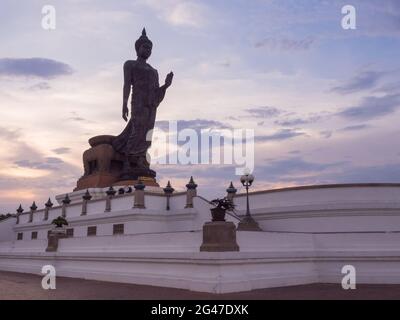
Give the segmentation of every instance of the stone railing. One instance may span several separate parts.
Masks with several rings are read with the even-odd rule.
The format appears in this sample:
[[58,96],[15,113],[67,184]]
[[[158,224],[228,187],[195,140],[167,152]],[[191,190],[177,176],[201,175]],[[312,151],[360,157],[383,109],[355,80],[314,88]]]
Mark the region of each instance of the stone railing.
[[146,191],[146,186],[140,182],[131,188],[122,190],[111,187],[107,190],[102,198],[92,199],[89,189],[84,193],[80,201],[71,202],[70,194],[66,194],[61,201],[61,205],[54,206],[49,198],[43,209],[39,209],[34,201],[29,211],[25,212],[21,205],[17,208],[16,221],[17,225],[42,222],[50,222],[60,216],[67,218],[93,215],[94,214],[118,212],[132,210],[148,210],[163,212],[178,210],[185,208],[192,208],[197,186],[192,177],[187,185],[187,190],[183,192],[175,192],[170,183],[159,192],[151,191]]

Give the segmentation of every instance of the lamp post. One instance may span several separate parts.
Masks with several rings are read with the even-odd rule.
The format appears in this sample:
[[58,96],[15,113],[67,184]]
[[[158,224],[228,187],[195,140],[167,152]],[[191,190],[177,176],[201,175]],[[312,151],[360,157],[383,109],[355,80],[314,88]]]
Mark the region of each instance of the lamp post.
[[254,180],[254,176],[251,174],[246,174],[242,176],[241,176],[240,180],[242,184],[246,189],[246,214],[244,218],[239,222],[237,230],[240,231],[262,231],[259,226],[257,222],[253,219],[250,212],[249,197],[249,187],[253,184]]

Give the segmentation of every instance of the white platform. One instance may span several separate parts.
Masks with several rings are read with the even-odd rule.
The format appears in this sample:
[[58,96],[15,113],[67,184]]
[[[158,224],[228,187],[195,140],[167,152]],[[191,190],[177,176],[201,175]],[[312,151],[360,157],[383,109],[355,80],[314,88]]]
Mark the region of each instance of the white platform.
[[[197,291],[219,293],[244,291],[262,288],[312,283],[340,283],[343,276],[342,267],[349,264],[356,267],[358,283],[400,283],[400,185],[356,185],[298,188],[253,193],[250,200],[254,217],[265,232],[236,232],[241,252],[208,253],[199,251],[202,240],[202,225],[210,219],[209,205],[198,199],[194,200],[194,208],[185,209],[186,194],[179,194],[171,198],[171,211],[165,209],[166,199],[162,194],[146,193],[146,209],[132,209],[133,194],[113,198],[111,212],[104,213],[105,199],[92,201],[88,206],[87,216],[80,216],[81,207],[79,203],[67,207],[67,218],[74,231],[74,238],[61,239],[57,253],[45,253],[47,232],[51,226],[48,221],[43,221],[43,211],[35,212],[34,223],[28,223],[28,215],[22,215],[20,225],[15,225],[15,218],[0,223],[0,234],[7,234],[10,239],[0,238],[0,270],[4,270],[39,274],[42,266],[46,264],[54,265],[59,276],[182,288]],[[112,226],[116,223],[125,223],[125,235],[112,236]],[[239,211],[244,213],[245,197],[238,195],[234,198]],[[98,237],[86,237],[87,226],[97,225]],[[62,208],[56,207],[50,213],[51,217],[59,216]],[[39,240],[29,240],[31,231],[38,231]],[[16,241],[17,232],[24,232],[24,240]]]

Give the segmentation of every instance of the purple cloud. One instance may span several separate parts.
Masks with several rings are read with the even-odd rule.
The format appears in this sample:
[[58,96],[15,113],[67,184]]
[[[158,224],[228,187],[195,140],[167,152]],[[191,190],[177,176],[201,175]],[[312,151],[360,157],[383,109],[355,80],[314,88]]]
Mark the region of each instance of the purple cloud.
[[368,89],[374,88],[385,73],[386,72],[366,71],[361,73],[347,83],[343,85],[332,88],[331,91],[336,92],[342,94],[347,94],[356,92]]
[[384,116],[395,112],[400,106],[400,94],[394,95],[388,95],[381,97],[374,97],[372,96],[364,98],[358,106],[350,107],[341,112],[338,113],[339,116],[350,119],[359,119],[368,120]]
[[48,79],[53,78],[64,75],[70,75],[73,71],[69,65],[55,60],[43,58],[0,58],[0,75],[18,77],[34,77]]

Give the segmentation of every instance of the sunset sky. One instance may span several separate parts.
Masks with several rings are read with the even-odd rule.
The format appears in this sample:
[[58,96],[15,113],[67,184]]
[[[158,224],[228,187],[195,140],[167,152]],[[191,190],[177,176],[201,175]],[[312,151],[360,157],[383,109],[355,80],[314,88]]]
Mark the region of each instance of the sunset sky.
[[[125,124],[121,118],[122,96],[122,66],[127,59],[135,59],[134,44],[144,26],[155,47],[149,63],[159,71],[161,83],[170,70],[175,74],[174,82],[158,112],[157,121],[179,120],[184,128],[248,128],[256,130],[254,190],[299,185],[364,182],[400,182],[400,0],[214,0],[210,1],[182,0],[79,0],[27,1],[1,0],[0,5],[0,213],[14,212],[20,202],[27,209],[34,199],[41,208],[48,197],[72,191],[82,173],[82,152],[88,148],[87,140],[95,135],[120,133]],[[199,193],[206,196],[223,196],[231,179],[238,188],[240,183],[232,166],[202,165],[156,165],[155,169],[162,187],[170,179],[175,189],[183,189],[192,174],[199,185]],[[357,30],[343,30],[341,8],[348,3],[356,8]],[[56,30],[44,30],[41,25],[44,4],[52,4],[56,10]]]

